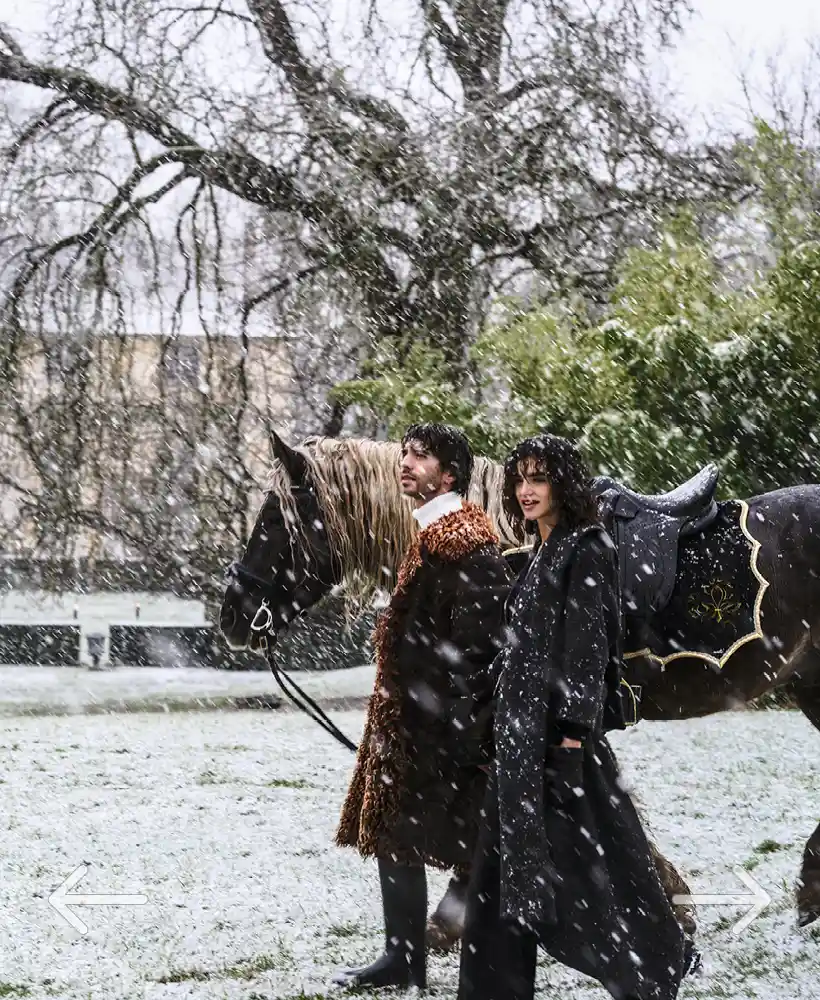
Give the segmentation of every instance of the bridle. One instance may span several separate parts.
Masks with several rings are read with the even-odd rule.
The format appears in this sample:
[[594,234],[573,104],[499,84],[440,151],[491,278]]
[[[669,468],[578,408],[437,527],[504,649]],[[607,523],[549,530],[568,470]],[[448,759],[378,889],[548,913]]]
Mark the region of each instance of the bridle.
[[[357,752],[358,746],[343,733],[316,702],[275,662],[273,641],[276,635],[272,605],[277,595],[277,588],[274,581],[267,580],[250,570],[239,561],[235,561],[228,568],[226,575],[229,580],[233,579],[240,583],[250,583],[262,593],[263,597],[251,623],[250,630],[259,635],[270,671],[280,688],[289,700],[342,745],[353,752]],[[286,625],[298,616],[298,612],[290,618],[281,617]],[[306,570],[305,579],[311,575]]]
[[[250,583],[265,595],[250,625],[250,631],[261,633],[265,636],[271,635],[274,617],[269,602],[274,599],[276,590],[274,582],[266,580],[249,569],[239,561],[234,561],[228,568],[225,575],[228,580],[235,580],[241,584]],[[267,616],[263,621],[262,615]]]

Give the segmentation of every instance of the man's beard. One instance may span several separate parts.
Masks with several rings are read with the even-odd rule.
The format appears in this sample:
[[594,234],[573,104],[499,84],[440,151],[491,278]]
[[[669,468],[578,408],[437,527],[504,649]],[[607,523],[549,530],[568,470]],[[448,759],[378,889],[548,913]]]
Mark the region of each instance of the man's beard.
[[420,479],[415,479],[405,487],[403,489],[407,495],[414,499],[427,502],[438,494],[441,488],[441,476],[436,480],[431,480],[428,476]]

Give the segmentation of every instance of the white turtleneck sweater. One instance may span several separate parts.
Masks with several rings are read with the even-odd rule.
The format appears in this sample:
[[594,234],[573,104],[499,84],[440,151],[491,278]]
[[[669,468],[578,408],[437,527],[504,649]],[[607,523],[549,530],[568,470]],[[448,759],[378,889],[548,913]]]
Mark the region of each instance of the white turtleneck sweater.
[[436,521],[448,514],[461,509],[463,505],[461,496],[453,491],[437,496],[412,512],[413,516],[418,523],[421,530],[425,529]]

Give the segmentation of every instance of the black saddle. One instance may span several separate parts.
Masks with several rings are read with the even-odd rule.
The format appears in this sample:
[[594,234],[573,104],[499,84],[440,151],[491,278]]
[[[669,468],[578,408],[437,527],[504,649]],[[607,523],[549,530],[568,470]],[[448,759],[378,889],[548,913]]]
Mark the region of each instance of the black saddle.
[[619,495],[625,497],[642,509],[655,511],[672,517],[689,519],[700,514],[713,503],[720,472],[717,466],[709,464],[682,485],[667,493],[654,495],[644,495],[637,493],[607,477],[599,477],[594,480],[595,493],[599,495],[613,491]]
[[717,518],[718,509],[715,494],[719,476],[719,469],[711,463],[685,483],[669,493],[647,496],[637,493],[606,477],[594,480],[594,488],[600,502],[602,518],[615,543],[618,553],[625,614],[636,618],[646,618],[659,613],[667,606],[675,586],[680,539],[703,531]]

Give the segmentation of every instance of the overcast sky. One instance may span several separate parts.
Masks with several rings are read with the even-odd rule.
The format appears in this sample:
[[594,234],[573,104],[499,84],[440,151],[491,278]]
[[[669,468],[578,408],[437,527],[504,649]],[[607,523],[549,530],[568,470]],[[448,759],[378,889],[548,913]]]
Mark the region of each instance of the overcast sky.
[[[820,36],[820,0],[693,0],[698,12],[688,25],[684,38],[673,58],[665,55],[662,68],[680,89],[682,101],[699,115],[719,116],[726,123],[738,123],[742,117],[743,96],[738,80],[741,69],[750,69],[753,81],[762,87],[766,81],[766,59],[779,52],[781,66],[798,65],[805,55],[807,38]],[[0,20],[35,32],[42,24],[49,0],[0,0]],[[396,6],[404,0],[395,0]]]
[[695,0],[697,14],[689,23],[683,40],[667,66],[679,83],[682,99],[705,115],[718,116],[728,123],[740,121],[743,95],[738,79],[741,71],[748,69],[755,86],[764,87],[767,79],[766,64],[768,59],[776,55],[780,68],[799,67],[805,60],[808,39],[820,39],[820,0]]

